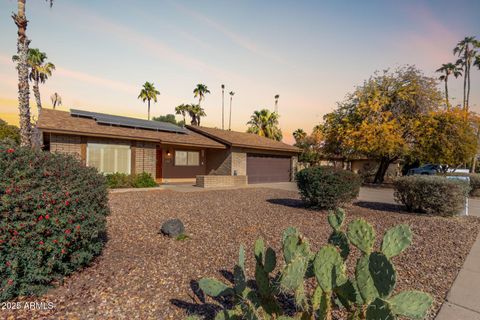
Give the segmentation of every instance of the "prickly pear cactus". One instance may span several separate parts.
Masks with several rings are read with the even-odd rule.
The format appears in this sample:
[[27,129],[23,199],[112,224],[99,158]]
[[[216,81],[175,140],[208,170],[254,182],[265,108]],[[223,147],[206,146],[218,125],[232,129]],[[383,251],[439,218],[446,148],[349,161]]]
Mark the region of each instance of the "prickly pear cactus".
[[[255,287],[248,287],[245,271],[245,249],[240,246],[238,263],[234,267],[234,282],[233,288],[216,279],[206,278],[200,280],[199,285],[206,295],[216,297],[227,296],[233,299],[234,305],[233,309],[223,310],[218,313],[215,320],[260,319],[268,320],[272,319],[285,320],[301,319],[316,320],[331,320],[333,311],[336,306],[343,306],[350,320],[394,320],[399,316],[414,319],[424,319],[433,301],[430,295],[419,291],[404,291],[392,296],[396,284],[397,276],[392,259],[406,250],[412,241],[412,233],[408,225],[397,225],[386,232],[383,237],[380,251],[374,251],[375,231],[371,225],[362,219],[351,221],[345,233],[342,229],[346,214],[341,208],[329,212],[328,221],[333,230],[328,240],[329,244],[323,247],[316,253],[312,253],[308,241],[293,227],[287,228],[282,235],[282,248],[284,260],[283,269],[275,277],[270,274],[276,269],[277,259],[275,252],[272,248],[266,247],[263,239],[259,238],[254,244],[255,268]],[[354,278],[349,278],[346,273],[347,258],[350,251],[350,242],[362,252],[356,263]],[[290,294],[297,310],[296,314],[291,317],[284,314],[278,299],[280,293],[285,300],[284,292]],[[313,292],[306,290],[306,281],[313,277],[316,282]],[[196,319],[193,315],[190,319]]]

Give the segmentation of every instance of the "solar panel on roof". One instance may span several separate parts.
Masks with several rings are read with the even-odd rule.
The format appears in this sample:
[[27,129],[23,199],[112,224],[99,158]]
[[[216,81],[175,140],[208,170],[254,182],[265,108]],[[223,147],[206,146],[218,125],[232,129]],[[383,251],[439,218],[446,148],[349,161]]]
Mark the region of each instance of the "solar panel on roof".
[[170,123],[132,118],[120,116],[111,115],[75,109],[71,109],[70,112],[72,116],[84,117],[94,119],[98,124],[111,125],[151,130],[173,132],[178,133],[182,133],[186,134],[187,130],[185,129]]

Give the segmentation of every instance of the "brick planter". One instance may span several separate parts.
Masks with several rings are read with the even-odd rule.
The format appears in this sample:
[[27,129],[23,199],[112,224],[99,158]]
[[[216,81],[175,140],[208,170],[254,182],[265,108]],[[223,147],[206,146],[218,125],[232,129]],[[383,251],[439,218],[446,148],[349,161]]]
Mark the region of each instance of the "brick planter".
[[197,175],[196,178],[196,186],[204,188],[219,187],[225,187],[242,186],[247,185],[247,176],[243,175],[244,176],[217,175]]

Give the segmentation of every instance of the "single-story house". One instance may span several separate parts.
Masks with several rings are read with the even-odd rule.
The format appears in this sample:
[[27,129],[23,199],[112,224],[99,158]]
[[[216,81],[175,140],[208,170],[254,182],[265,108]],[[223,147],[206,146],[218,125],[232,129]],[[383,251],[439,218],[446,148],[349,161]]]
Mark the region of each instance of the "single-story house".
[[44,148],[49,151],[73,154],[88,166],[92,166],[105,173],[119,172],[128,174],[145,172],[149,173],[159,182],[167,183],[174,182],[194,182],[199,177],[205,177],[218,184],[229,184],[231,177],[250,183],[292,181],[299,151],[296,147],[253,134],[193,126],[180,127],[169,123],[151,121],[72,109],[68,112],[43,108],[38,121],[38,127],[42,133]]

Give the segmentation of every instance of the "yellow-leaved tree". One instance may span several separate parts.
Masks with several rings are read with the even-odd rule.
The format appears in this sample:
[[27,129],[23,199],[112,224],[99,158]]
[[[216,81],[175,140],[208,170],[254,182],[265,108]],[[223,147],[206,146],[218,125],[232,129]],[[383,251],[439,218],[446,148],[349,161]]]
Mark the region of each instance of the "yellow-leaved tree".
[[432,112],[439,110],[442,102],[442,96],[437,87],[436,79],[427,77],[419,70],[413,66],[404,66],[393,71],[387,70],[375,74],[361,85],[342,102],[338,106],[336,110],[324,116],[323,132],[324,136],[324,150],[327,154],[349,158],[360,156],[364,156],[378,161],[379,165],[374,179],[374,183],[381,183],[390,164],[412,152],[416,144],[417,131],[424,116],[428,116]]

